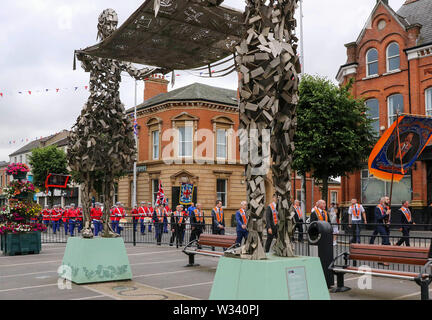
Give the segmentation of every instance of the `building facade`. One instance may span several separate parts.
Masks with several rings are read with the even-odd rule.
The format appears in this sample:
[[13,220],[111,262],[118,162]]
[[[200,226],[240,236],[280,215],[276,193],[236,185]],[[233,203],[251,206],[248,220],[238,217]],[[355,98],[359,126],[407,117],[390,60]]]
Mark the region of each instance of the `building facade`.
[[[352,91],[355,98],[363,98],[369,108],[369,116],[374,120],[373,127],[377,137],[381,136],[391,125],[396,120],[397,112],[404,113],[432,116],[432,18],[432,1],[426,0],[407,0],[398,11],[394,11],[387,1],[378,0],[366,24],[356,41],[345,45],[347,49],[347,63],[340,67],[337,78],[340,84],[345,84],[351,79],[355,80]],[[400,182],[393,185],[393,204],[399,207],[402,200],[410,200],[418,216],[424,207],[432,201],[432,146],[428,145],[410,172]],[[342,198],[343,204],[348,205],[351,198],[360,199],[365,206],[374,207],[379,202],[379,198],[390,194],[390,183],[378,180],[369,173],[366,161],[364,169],[342,179]]]
[[3,188],[7,187],[10,181],[10,176],[6,174],[5,170],[9,164],[9,163],[4,161],[0,161],[0,207],[2,207],[6,202],[6,197],[3,193]]
[[[162,78],[153,77],[145,81],[144,103],[137,106],[138,140],[137,187],[137,204],[142,201],[155,203],[160,180],[171,205],[174,209],[179,202],[181,183],[190,183],[194,185],[194,201],[202,204],[208,216],[217,199],[222,199],[227,216],[231,216],[239,208],[241,201],[246,200],[246,191],[245,168],[240,159],[240,148],[238,135],[239,117],[237,91],[213,87],[197,83],[167,93],[168,82]],[[133,203],[133,172],[119,180],[115,198],[130,208]],[[313,206],[312,202],[322,198],[317,183],[312,193],[312,178],[307,178],[307,213]],[[339,203],[341,198],[340,183],[333,180],[329,187],[329,198]],[[265,180],[266,192],[266,203],[270,202],[273,189],[270,169]],[[300,198],[300,194],[295,195],[295,189],[299,194],[301,182],[299,177],[295,180],[293,175],[292,196]],[[131,109],[126,112],[132,117],[135,109]]]

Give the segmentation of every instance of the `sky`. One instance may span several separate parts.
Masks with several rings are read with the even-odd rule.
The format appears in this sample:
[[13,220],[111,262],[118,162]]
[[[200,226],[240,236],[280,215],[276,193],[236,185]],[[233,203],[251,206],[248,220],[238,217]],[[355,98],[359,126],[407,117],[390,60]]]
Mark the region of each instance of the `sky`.
[[[71,128],[74,124],[90,94],[85,88],[89,81],[89,74],[84,72],[77,62],[77,69],[73,71],[73,50],[87,47],[96,43],[97,21],[99,14],[106,8],[113,8],[119,16],[119,27],[145,0],[19,0],[1,0],[2,6],[0,13],[0,161],[9,161],[9,155],[31,141]],[[365,24],[377,0],[304,0],[303,8],[305,73],[324,76],[334,81],[338,68],[346,62],[346,49],[343,44],[355,41]],[[185,71],[177,71],[175,87],[169,86],[171,90],[197,82],[237,90],[237,77],[235,73],[222,79],[204,79]],[[133,79],[125,75],[122,80],[121,89],[121,98],[126,109],[133,107],[135,102],[135,85]],[[243,10],[244,0],[225,0],[224,5]],[[144,84],[141,80],[138,84],[137,103],[143,103]],[[389,5],[397,11],[406,0],[390,0]]]

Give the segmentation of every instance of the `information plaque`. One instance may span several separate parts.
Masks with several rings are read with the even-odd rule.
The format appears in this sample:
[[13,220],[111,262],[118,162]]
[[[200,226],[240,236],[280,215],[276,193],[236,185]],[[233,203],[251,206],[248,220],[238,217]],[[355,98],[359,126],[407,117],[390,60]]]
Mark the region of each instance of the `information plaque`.
[[308,285],[306,277],[306,272],[305,267],[295,267],[286,269],[287,279],[287,283],[289,300],[310,300],[309,292],[308,289]]

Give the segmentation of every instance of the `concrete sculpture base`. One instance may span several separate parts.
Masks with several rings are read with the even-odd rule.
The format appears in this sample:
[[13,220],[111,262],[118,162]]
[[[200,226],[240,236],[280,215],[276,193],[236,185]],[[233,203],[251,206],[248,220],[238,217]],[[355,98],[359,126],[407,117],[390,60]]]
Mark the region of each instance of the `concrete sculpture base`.
[[82,284],[128,280],[132,279],[132,273],[124,242],[122,238],[102,238],[86,239],[78,238],[69,238],[67,244],[61,268],[59,270],[59,277],[69,280],[77,284]]
[[210,300],[331,300],[319,258],[312,257],[305,257],[283,258],[270,254],[267,260],[245,260],[233,258],[222,257],[219,262],[210,296]]

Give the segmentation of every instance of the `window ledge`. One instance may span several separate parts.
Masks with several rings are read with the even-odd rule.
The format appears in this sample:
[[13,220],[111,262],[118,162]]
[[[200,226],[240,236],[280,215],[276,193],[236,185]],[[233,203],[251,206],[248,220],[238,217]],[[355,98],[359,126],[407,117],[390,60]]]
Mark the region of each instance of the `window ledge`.
[[375,75],[368,76],[362,79],[363,80],[367,80],[377,78],[381,75],[377,74]]
[[402,71],[399,69],[395,69],[397,70],[390,71],[386,73],[383,74],[383,76],[385,76],[399,73]]

